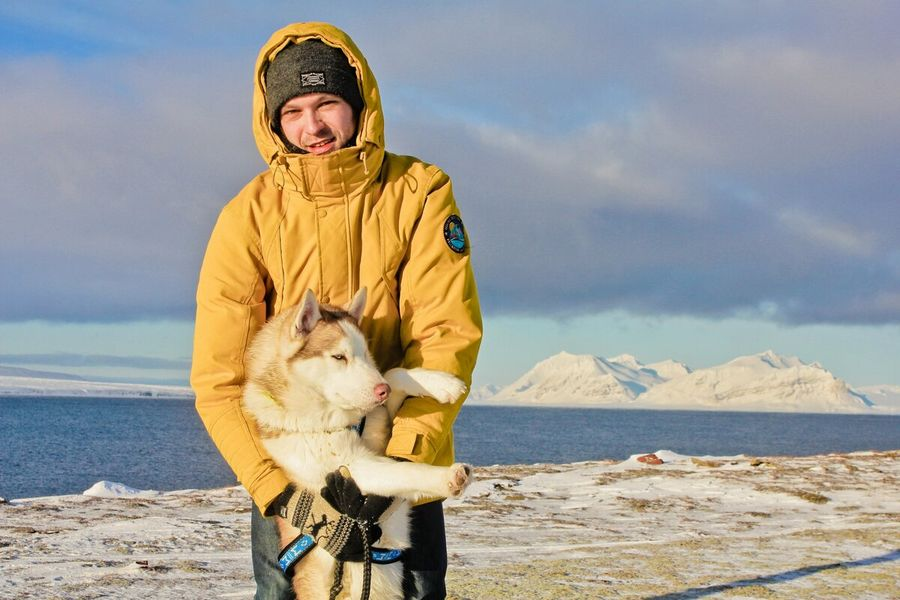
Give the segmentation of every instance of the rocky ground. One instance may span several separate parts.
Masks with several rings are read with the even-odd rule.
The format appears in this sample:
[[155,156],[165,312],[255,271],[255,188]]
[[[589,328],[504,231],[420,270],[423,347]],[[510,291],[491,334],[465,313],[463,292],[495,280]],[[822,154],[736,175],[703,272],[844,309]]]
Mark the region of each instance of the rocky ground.
[[[451,599],[678,598],[897,598],[900,587],[900,451],[792,458],[694,458],[657,451],[664,464],[651,465],[637,461],[479,468],[479,478],[463,499],[446,503],[451,565],[447,584]],[[139,598],[144,599],[251,598],[248,498],[240,488],[118,495],[114,497],[65,496],[0,503],[0,598]]]

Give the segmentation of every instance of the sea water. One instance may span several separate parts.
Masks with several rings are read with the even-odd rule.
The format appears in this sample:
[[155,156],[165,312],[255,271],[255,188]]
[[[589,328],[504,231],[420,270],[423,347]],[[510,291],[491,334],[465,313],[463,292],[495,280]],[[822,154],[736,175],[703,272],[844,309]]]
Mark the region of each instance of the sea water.
[[[631,455],[665,449],[688,455],[806,455],[867,450],[900,449],[900,416],[874,415],[841,415],[509,407],[464,405],[454,428],[457,459],[477,465],[533,463],[560,463],[604,459],[624,459]],[[17,397],[0,397],[0,496],[8,499],[63,494],[79,494],[100,480],[111,480],[141,489],[167,490],[216,487],[237,484],[234,477],[208,436],[190,400]]]

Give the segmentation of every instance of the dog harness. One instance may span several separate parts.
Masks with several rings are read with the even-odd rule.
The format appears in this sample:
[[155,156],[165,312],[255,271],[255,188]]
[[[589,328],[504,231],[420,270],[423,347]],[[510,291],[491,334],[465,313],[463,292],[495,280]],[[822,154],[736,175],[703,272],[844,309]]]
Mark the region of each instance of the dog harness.
[[[309,534],[300,534],[289,545],[282,550],[278,557],[279,566],[286,577],[291,579],[295,565],[307,555],[317,544],[315,538]],[[385,565],[394,563],[400,560],[402,556],[402,551],[398,549],[386,549],[374,547],[369,549],[366,560],[364,560],[364,580],[362,600],[367,600],[369,595],[371,572],[371,564]],[[337,562],[331,594],[332,598],[336,597],[342,586],[341,582],[343,575],[344,561]],[[365,541],[365,535],[363,531],[363,538]]]
[[[348,530],[332,532],[332,536],[341,536],[345,539],[350,533],[350,529],[356,527],[360,529],[364,546],[364,559],[363,584],[361,600],[369,600],[371,581],[371,564],[385,565],[394,563],[402,559],[402,549],[368,548],[367,533],[370,523],[358,520],[351,520]],[[287,578],[292,578],[294,568],[317,544],[317,540],[313,535],[306,533],[301,533],[278,554],[278,566]],[[344,561],[338,560],[336,566],[329,600],[334,600],[341,591],[344,567]],[[365,425],[365,416],[359,423],[342,429],[354,431],[357,435],[361,435]],[[328,542],[334,542],[333,538]]]
[[[292,575],[293,567],[316,546],[316,542],[312,535],[308,534],[301,534],[282,550],[278,557],[278,564],[284,574],[289,577]],[[402,555],[402,551],[398,549],[371,548],[369,555],[372,563],[384,565],[393,563],[399,561]]]

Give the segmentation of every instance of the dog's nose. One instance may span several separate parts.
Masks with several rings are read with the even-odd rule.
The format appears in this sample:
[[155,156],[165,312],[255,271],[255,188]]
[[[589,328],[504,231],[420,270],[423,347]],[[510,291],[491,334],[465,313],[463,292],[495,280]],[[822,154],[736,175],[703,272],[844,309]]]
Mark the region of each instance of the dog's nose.
[[381,383],[376,385],[374,389],[375,394],[378,400],[383,403],[387,400],[391,390],[390,386],[386,383]]

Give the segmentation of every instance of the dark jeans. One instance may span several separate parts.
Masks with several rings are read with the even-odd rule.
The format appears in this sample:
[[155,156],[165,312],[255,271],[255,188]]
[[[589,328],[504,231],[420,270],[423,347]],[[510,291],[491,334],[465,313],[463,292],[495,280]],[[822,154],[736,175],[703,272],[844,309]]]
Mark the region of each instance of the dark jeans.
[[[411,509],[411,547],[404,555],[404,563],[412,578],[417,592],[409,597],[405,600],[443,600],[446,594],[444,581],[447,567],[447,554],[442,502],[432,502]],[[253,569],[257,588],[255,600],[296,600],[289,583],[277,565],[277,556],[281,550],[274,520],[263,518],[254,504],[251,521],[251,538]]]

